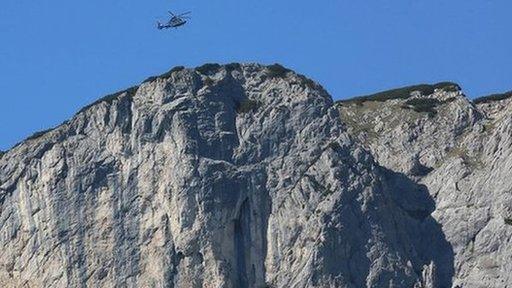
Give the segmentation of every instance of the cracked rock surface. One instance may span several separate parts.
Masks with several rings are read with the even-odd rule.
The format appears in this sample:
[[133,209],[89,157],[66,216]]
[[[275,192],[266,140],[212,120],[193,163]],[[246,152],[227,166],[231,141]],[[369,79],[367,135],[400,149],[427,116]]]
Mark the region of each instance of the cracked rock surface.
[[388,169],[405,174],[416,183],[424,186],[435,202],[436,208],[432,216],[441,228],[454,252],[453,287],[512,287],[512,178],[512,98],[476,104],[469,101],[460,90],[448,87],[426,95],[417,94],[410,97],[418,99],[436,99],[422,102],[437,103],[431,112],[416,111],[407,105],[408,100],[394,99],[382,102],[374,101],[349,101],[337,104],[349,132],[358,142],[370,151],[378,163]]
[[504,287],[511,283],[512,185],[512,117],[510,100],[474,105],[458,91],[437,89],[432,95],[412,94],[415,98],[434,98],[435,112],[417,112],[404,99],[335,104],[319,84],[277,65],[231,64],[222,66],[209,64],[193,69],[177,68],[123,92],[108,96],[85,108],[57,128],[36,134],[0,156],[0,287],[416,287]]

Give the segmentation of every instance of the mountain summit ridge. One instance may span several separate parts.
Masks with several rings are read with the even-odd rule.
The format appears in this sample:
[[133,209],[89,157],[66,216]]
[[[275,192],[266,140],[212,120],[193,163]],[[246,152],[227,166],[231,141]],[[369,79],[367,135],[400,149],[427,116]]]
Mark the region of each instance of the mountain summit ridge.
[[[228,64],[208,63],[193,68],[189,68],[179,65],[172,68],[167,72],[154,76],[148,77],[139,84],[126,89],[117,91],[102,97],[81,108],[73,117],[98,104],[104,102],[108,103],[124,93],[134,93],[138,88],[144,84],[171,77],[173,73],[185,70],[196,71],[199,73],[207,73],[208,69],[219,69],[223,68],[229,71],[241,66],[242,65],[254,65],[262,67],[266,67],[270,70],[283,71],[278,73],[294,73],[300,77],[310,85],[322,85],[307,77],[279,64],[266,65],[255,63],[241,63],[233,62]],[[456,87],[455,89],[462,91],[461,86],[455,82],[443,81],[432,84],[418,84],[405,86],[398,88],[380,91],[372,94],[359,96],[353,96],[342,99],[332,100],[338,103],[348,102],[381,101],[391,100],[396,97],[401,98],[408,98],[411,92],[417,91],[420,92],[425,89],[433,91],[424,95],[430,95],[436,89],[440,89],[452,87]],[[490,95],[480,96],[473,99],[468,98],[468,100],[476,104],[497,102],[508,99],[512,97],[512,91],[492,94]],[[59,127],[66,122],[65,120],[62,124],[43,130],[35,132],[5,151],[0,151],[0,156],[23,142],[36,138],[46,133]]]

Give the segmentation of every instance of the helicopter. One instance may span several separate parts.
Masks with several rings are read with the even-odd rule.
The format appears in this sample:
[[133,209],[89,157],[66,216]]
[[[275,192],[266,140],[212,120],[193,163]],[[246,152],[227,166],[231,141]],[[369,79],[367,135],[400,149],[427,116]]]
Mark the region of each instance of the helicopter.
[[170,19],[167,23],[163,24],[161,22],[157,21],[157,28],[160,30],[164,29],[177,28],[182,26],[185,25],[190,18],[190,16],[187,16],[192,12],[187,12],[177,15],[170,11],[167,12],[171,15]]

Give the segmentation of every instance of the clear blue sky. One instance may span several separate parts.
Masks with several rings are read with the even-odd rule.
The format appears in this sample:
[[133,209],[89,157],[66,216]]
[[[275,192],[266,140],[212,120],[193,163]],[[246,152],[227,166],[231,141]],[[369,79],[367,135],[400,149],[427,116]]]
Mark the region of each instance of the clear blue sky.
[[[296,0],[221,1],[161,0],[152,1],[116,0],[59,0],[45,1],[23,0],[2,0],[0,13],[0,149],[7,149],[33,132],[56,125],[69,118],[81,107],[104,95],[136,84],[149,76],[162,73],[177,65],[195,66],[208,62],[244,62],[281,63],[320,82],[336,99],[365,94],[405,85],[449,80],[459,82],[469,97],[512,90],[512,36],[510,19],[512,0],[388,0],[347,1],[337,0],[310,1]],[[165,18],[167,9],[194,12],[191,24],[177,31],[159,31],[155,29],[156,17]]]

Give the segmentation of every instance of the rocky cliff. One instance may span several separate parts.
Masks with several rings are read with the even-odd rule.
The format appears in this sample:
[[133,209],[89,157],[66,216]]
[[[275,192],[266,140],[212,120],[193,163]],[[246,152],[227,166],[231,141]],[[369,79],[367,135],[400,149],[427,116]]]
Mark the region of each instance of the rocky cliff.
[[432,216],[440,225],[454,252],[453,287],[511,287],[512,281],[512,177],[512,97],[510,93],[469,101],[454,83],[441,83],[436,86],[420,86],[388,91],[384,100],[382,94],[339,102],[337,106],[350,134],[373,155],[379,164],[393,171],[404,174],[413,181],[426,188],[435,203],[436,208]]
[[506,99],[484,101],[476,105],[466,99],[455,84],[426,85],[337,103],[317,83],[280,66],[232,65],[205,65],[191,70],[179,67],[125,91],[98,100],[55,129],[36,134],[0,156],[0,286],[6,287],[372,287],[504,287],[512,282],[508,275],[512,270],[512,187],[512,116],[512,102]]

